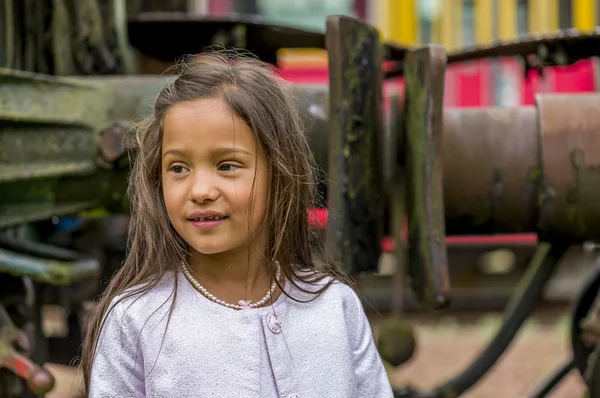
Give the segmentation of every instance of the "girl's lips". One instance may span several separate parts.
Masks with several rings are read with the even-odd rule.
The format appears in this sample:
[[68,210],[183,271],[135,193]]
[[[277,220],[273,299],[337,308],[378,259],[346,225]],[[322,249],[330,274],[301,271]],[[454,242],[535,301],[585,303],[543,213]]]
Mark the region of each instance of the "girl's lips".
[[209,230],[214,228],[220,225],[228,219],[228,217],[224,217],[217,220],[208,220],[200,221],[190,220],[190,221],[194,227],[195,228],[199,230]]

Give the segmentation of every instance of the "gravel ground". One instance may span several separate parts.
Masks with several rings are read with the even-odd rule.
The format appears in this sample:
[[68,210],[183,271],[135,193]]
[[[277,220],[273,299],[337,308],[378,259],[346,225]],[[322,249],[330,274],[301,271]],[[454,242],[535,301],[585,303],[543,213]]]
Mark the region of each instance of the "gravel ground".
[[[400,386],[408,384],[420,389],[431,388],[454,376],[464,369],[485,345],[501,322],[501,313],[477,313],[457,315],[453,313],[443,317],[426,317],[416,314],[408,314],[408,318],[417,330],[418,349],[414,357],[405,365],[390,371],[390,377],[393,384]],[[562,314],[563,309],[554,308],[536,315],[532,320],[528,321],[509,349],[486,377],[461,397],[468,398],[497,398],[527,397],[529,392],[540,382],[546,378],[569,354],[569,319]],[[74,393],[78,385],[78,379],[72,368],[53,365],[48,365],[49,369],[58,376],[57,390],[47,398],[64,398],[78,396]],[[581,398],[584,393],[584,386],[577,372],[573,371],[553,392],[549,397],[554,398]],[[374,332],[377,333],[377,322],[374,320]]]
[[[465,369],[485,346],[499,326],[502,319],[500,313],[489,313],[472,316],[450,316],[432,321],[420,319],[411,320],[417,331],[418,347],[416,354],[407,364],[390,372],[391,381],[395,386],[410,385],[419,389],[430,389],[455,376]],[[561,364],[570,356],[569,329],[570,325],[568,317],[551,310],[528,321],[508,349],[486,376],[462,397],[469,398],[499,398],[526,397]],[[581,398],[586,390],[577,370],[572,372],[552,392],[548,397],[555,398]]]

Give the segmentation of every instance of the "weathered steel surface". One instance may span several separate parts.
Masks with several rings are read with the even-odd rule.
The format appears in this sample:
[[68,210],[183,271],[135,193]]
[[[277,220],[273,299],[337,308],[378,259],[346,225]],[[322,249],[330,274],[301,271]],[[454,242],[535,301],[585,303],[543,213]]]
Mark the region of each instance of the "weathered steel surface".
[[[11,71],[6,79],[13,87],[2,100],[7,106],[0,111],[0,118],[10,119],[0,125],[0,227],[85,209],[113,196],[123,196],[124,182],[107,174],[95,178],[99,156],[104,153],[103,163],[118,158],[118,136],[112,142],[116,149],[111,155],[103,150],[99,132],[109,129],[122,120],[138,119],[149,110],[152,99],[169,77],[113,77],[64,80],[49,79],[32,75],[17,77],[18,84],[14,85],[14,75]],[[514,109],[477,109],[467,110],[445,109],[444,114],[443,164],[444,176],[444,200],[448,234],[474,233],[537,232],[538,208],[537,196],[542,170],[538,153],[538,118],[545,118],[534,106]],[[307,86],[295,88],[313,155],[323,175],[330,174],[330,134],[328,89],[324,86]],[[571,133],[568,140],[581,139],[586,162],[591,162],[594,135],[582,136],[578,131],[585,127],[580,116],[575,119],[566,116],[566,110],[574,108],[579,115],[586,109],[594,116],[594,105],[580,106],[578,101],[594,101],[595,95],[570,95],[562,101],[574,101],[574,106],[563,104],[549,114],[559,120],[551,124]],[[380,141],[378,155],[384,178],[383,190],[389,191],[395,157],[406,151],[403,142],[391,145],[391,126],[387,126],[386,143]],[[595,174],[588,167],[578,173],[577,206],[587,206],[582,195],[592,189]],[[69,185],[83,187],[69,191],[88,192],[88,196],[78,194],[79,200],[69,200],[65,194],[60,197],[67,202],[61,203],[52,200],[55,192],[64,191],[61,180],[70,175]],[[60,97],[76,107],[61,107],[51,99]],[[107,188],[98,195],[92,195],[93,184]],[[587,210],[586,224],[592,222],[593,210]],[[48,112],[43,105],[49,101],[55,112]],[[589,226],[584,234],[577,237],[589,237],[593,226]],[[557,166],[545,163],[544,169]],[[553,189],[567,189],[564,184]],[[322,186],[321,193],[326,195],[326,187]],[[33,111],[40,108],[41,116]],[[573,169],[569,159],[566,165]],[[390,124],[399,123],[392,118]],[[546,228],[547,221],[539,227]]]
[[600,236],[600,94],[561,95],[537,95],[536,102],[539,113],[539,121],[541,140],[541,157],[544,185],[539,229],[549,234],[572,237],[576,239],[584,239],[597,240]]
[[[536,106],[510,108],[444,109],[443,120],[442,159],[444,203],[447,235],[537,232],[546,228],[544,223],[537,225],[541,215],[539,199],[543,170],[540,158],[540,128],[542,115]],[[306,130],[313,154],[321,170],[328,170],[330,153],[329,138],[329,123],[327,115],[328,89],[323,86],[296,87],[295,95],[300,99],[300,111],[305,116]],[[394,166],[407,152],[404,141],[394,143],[393,134],[394,125],[405,123],[403,114],[390,115],[389,124],[385,127],[382,148],[378,153],[383,163],[383,179],[388,205],[391,205],[389,192],[393,184]],[[571,120],[568,112],[574,105],[565,105],[562,109],[554,110],[553,115],[564,123],[568,122],[571,139],[584,139],[583,144],[593,148],[594,135],[581,135],[583,124]],[[595,94],[569,94],[563,101],[585,102],[594,100]],[[586,182],[595,175],[589,170],[584,176]],[[586,107],[580,107],[580,111],[593,108],[595,104],[591,103]],[[557,94],[544,94],[543,98],[552,98]],[[392,103],[405,101],[401,96]],[[584,237],[593,237],[589,230]]]
[[409,52],[406,57],[405,66],[406,93],[405,100],[405,111],[407,204],[407,210],[409,230],[408,267],[414,289],[420,301],[431,308],[442,308],[450,305],[450,283],[448,273],[445,240],[445,227],[442,170],[442,142],[443,92],[446,63],[446,51],[442,46],[431,45],[422,49]]
[[0,163],[5,164],[12,164],[16,165],[34,161],[40,163],[58,161],[85,161],[95,154],[93,150],[95,145],[94,136],[89,129],[76,126],[44,125],[33,125],[24,118],[21,122],[11,121],[0,126]]
[[170,76],[150,76],[82,76],[77,78],[77,80],[96,87],[101,87],[107,94],[110,100],[107,109],[107,118],[108,122],[99,127],[104,128],[119,120],[128,121],[132,120],[137,121],[148,114],[152,109],[154,99],[161,88],[174,78]]
[[125,200],[125,193],[127,178],[127,169],[109,171],[96,169],[95,173],[83,176],[69,175],[57,176],[7,182],[0,184],[0,228],[47,219],[53,216],[61,216],[68,215],[96,207],[106,207],[115,211],[127,211],[127,204]]
[[353,273],[375,269],[381,252],[380,242],[383,234],[382,196],[382,163],[378,151],[381,146],[382,129],[381,80],[382,49],[377,31],[372,27],[355,19],[336,16],[327,18],[327,47],[329,55],[330,92],[329,119],[329,157],[328,178],[329,182],[328,195],[329,219],[326,235],[326,245],[332,260],[337,262],[347,271]]
[[112,193],[106,194],[107,190],[124,189],[124,184],[115,184],[114,175],[101,175],[105,182],[99,180],[96,163],[97,153],[97,133],[108,117],[108,109],[115,103],[111,93],[105,86],[82,81],[3,69],[0,73],[0,228],[8,226],[67,214],[97,205],[102,205]]
[[[467,110],[445,109],[444,114],[444,137],[443,141],[444,199],[448,234],[502,232],[536,232],[538,203],[536,199],[541,170],[538,154],[537,107],[526,107],[513,109],[477,109]],[[55,175],[61,173],[88,173],[91,169],[90,155],[97,150],[92,143],[93,137],[86,128],[75,126],[52,127],[54,123],[44,125],[45,132],[36,126],[28,136],[32,140],[39,140],[39,145],[14,145],[21,137],[18,132],[27,127],[26,123],[21,127],[4,127],[0,129],[3,144],[0,148],[0,154],[8,153],[13,159],[35,159],[30,168],[17,166],[23,162],[3,163],[2,179],[6,181],[33,175]],[[111,78],[77,79],[86,83],[85,87],[102,87],[101,92],[109,93],[111,105],[107,110],[107,119],[112,121],[136,119],[149,110],[152,98],[168,78],[149,77]],[[307,86],[295,88],[314,158],[323,172],[329,169],[329,154],[328,89],[324,86]],[[390,147],[390,125],[379,154],[384,163],[384,188],[388,186],[392,174],[393,160],[404,144],[398,143],[397,151]],[[54,154],[39,148],[56,148],[55,156],[65,162],[51,163]],[[51,140],[52,134],[62,140]],[[100,130],[112,126],[102,124]]]
[[444,137],[443,141],[444,167],[444,198],[446,221],[446,231],[449,235],[467,233],[493,233],[499,231],[509,233],[536,231],[538,188],[541,173],[538,160],[538,142],[537,113],[535,107],[512,108],[446,109],[444,113]]
[[576,29],[568,29],[559,31],[555,33],[535,34],[525,36],[509,41],[498,41],[486,46],[474,46],[461,49],[448,55],[449,63],[466,61],[483,58],[509,56],[520,56],[525,59],[529,67],[536,68],[551,66],[572,64],[580,60],[589,58],[600,54],[600,28],[596,28],[593,33],[583,33]]
[[62,125],[81,126],[89,126],[99,122],[104,118],[109,105],[102,94],[100,86],[85,83],[80,80],[65,78],[59,78],[46,75],[0,68],[0,120],[33,123],[53,123]]
[[76,161],[46,162],[41,163],[33,162],[24,162],[16,164],[4,164],[0,169],[0,183],[11,181],[24,180],[45,177],[51,177],[67,175],[87,175],[91,173],[95,167],[92,161]]
[[103,77],[68,79],[16,71],[4,70],[0,74],[0,182],[0,228],[71,214],[91,208],[108,206],[119,211],[126,211],[125,194],[127,171],[127,161],[121,139],[131,120],[137,120],[151,109],[152,99],[169,78],[162,77]]
[[[7,83],[1,85],[3,106],[0,114],[0,170],[0,228],[75,212],[108,203],[123,210],[126,170],[103,171],[97,164],[109,164],[119,157],[118,137],[113,137],[114,152],[106,151],[98,134],[123,120],[137,119],[149,110],[152,99],[169,77],[119,77],[60,79],[9,71],[0,77]],[[579,239],[597,236],[600,228],[592,223],[599,219],[594,210],[595,172],[587,166],[579,170],[571,182],[577,183],[574,189],[553,180],[566,170],[574,170],[570,158],[565,158],[569,169],[551,162],[549,140],[544,146],[544,167],[539,163],[537,125],[548,127],[544,114],[556,118],[549,126],[570,134],[558,134],[568,138],[567,144],[579,143],[586,164],[594,164],[594,125],[585,126],[581,120],[593,121],[596,95],[570,95],[554,110],[544,113],[543,104],[538,117],[537,108],[456,110],[445,110],[443,148],[444,196],[448,234],[482,232],[537,232],[539,204],[536,199],[541,174],[546,176],[549,187],[558,192],[557,200],[545,203],[545,214],[569,195],[585,218],[585,232],[574,230],[571,223],[566,235]],[[339,167],[342,163],[330,164],[330,130],[328,89],[323,85],[296,88],[311,148],[323,175],[331,175],[331,167]],[[362,150],[377,144],[377,165],[371,169],[385,175],[384,182],[375,188],[380,199],[384,190],[387,196],[393,170],[387,170],[399,152],[404,153],[403,141],[390,147],[388,128],[387,145],[373,136],[367,145],[356,145]],[[369,184],[382,176],[373,176],[359,161],[370,162],[375,158],[347,157],[365,175],[371,175]],[[352,102],[338,102],[334,119],[340,121],[339,116],[350,115]],[[370,126],[360,126],[366,115],[360,107],[354,127],[363,132]],[[361,89],[349,80],[335,83],[347,91]],[[546,215],[539,226],[540,230],[547,229],[550,218]],[[352,94],[361,107],[369,98]],[[347,79],[352,68],[342,66],[344,73],[339,78]],[[565,204],[554,217],[567,217]],[[380,212],[380,204],[374,209],[369,198],[367,211]],[[336,147],[355,151],[354,144],[343,146],[340,142]],[[555,144],[554,151],[562,151],[564,144]],[[363,207],[357,205],[357,214],[363,214]],[[360,135],[351,135],[349,139],[354,140]],[[575,113],[576,118],[563,116]],[[559,167],[560,173],[549,170]],[[343,195],[353,194],[342,189]],[[350,179],[340,183],[357,182]],[[324,196],[326,187],[320,187]]]
[[[495,57],[518,57],[522,58],[526,71],[530,69],[536,69],[540,70],[546,67],[559,65],[563,66],[575,63],[581,60],[600,55],[600,28],[596,28],[593,33],[583,33],[575,29],[566,29],[556,33],[534,34],[521,37],[515,40],[505,41],[497,41],[491,44],[482,46],[478,45],[466,47],[448,54],[448,64]],[[407,49],[390,45],[386,46],[386,58],[395,61],[395,65],[386,71],[385,77],[390,78],[403,75],[404,71],[404,59]]]

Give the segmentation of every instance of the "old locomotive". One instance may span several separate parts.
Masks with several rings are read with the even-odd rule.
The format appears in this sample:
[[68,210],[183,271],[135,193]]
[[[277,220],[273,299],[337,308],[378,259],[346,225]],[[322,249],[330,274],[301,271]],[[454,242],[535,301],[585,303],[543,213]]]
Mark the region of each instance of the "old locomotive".
[[[324,238],[332,258],[358,279],[376,271],[383,236],[394,235],[396,257],[405,265],[393,282],[396,293],[404,291],[404,268],[419,303],[435,309],[446,308],[452,301],[445,236],[469,233],[535,232],[540,242],[526,274],[507,307],[505,322],[484,352],[464,372],[433,391],[421,392],[399,387],[395,394],[406,397],[458,396],[470,388],[499,358],[532,310],[560,258],[572,244],[597,240],[600,234],[597,185],[600,147],[598,109],[600,96],[593,94],[566,95],[542,94],[531,107],[444,111],[442,86],[448,63],[504,55],[522,56],[531,67],[571,63],[596,55],[600,35],[571,32],[449,53],[439,45],[410,49],[382,43],[375,28],[352,18],[329,16],[326,34],[306,32],[249,20],[208,20],[159,16],[141,17],[129,24],[129,36],[123,31],[125,9],[111,9],[115,23],[108,43],[88,39],[87,48],[61,58],[70,47],[54,46],[51,66],[36,35],[10,56],[17,61],[0,72],[0,362],[0,391],[4,397],[22,394],[21,378],[38,395],[52,389],[53,377],[39,366],[48,356],[46,339],[41,332],[40,309],[44,303],[59,303],[71,308],[71,323],[76,332],[82,302],[97,294],[98,278],[109,277],[105,257],[109,238],[93,235],[97,246],[76,245],[72,235],[66,245],[50,226],[62,217],[100,208],[119,215],[128,212],[124,197],[128,163],[119,138],[169,76],[128,76],[127,40],[149,54],[142,42],[160,25],[165,29],[195,29],[204,39],[190,47],[175,49],[167,58],[200,51],[209,43],[245,47],[270,63],[280,47],[316,47],[328,50],[330,81],[328,87],[298,87],[299,105],[312,126],[308,131],[315,157],[330,184],[321,188],[330,213]],[[568,369],[577,367],[586,378],[592,397],[599,396],[597,350],[600,331],[597,318],[600,271],[583,287],[573,313],[572,332],[573,357],[535,396],[544,396]],[[383,80],[403,76],[407,90],[392,94],[391,108],[385,112],[382,99]],[[409,355],[381,354],[396,366]],[[381,348],[397,337],[392,332],[379,341]],[[53,18],[60,18],[62,2],[54,2]],[[118,57],[107,56],[109,48],[123,50]],[[408,219],[408,235],[402,236],[403,219]],[[43,72],[81,76],[55,77]],[[77,347],[79,335],[75,333],[70,342]]]

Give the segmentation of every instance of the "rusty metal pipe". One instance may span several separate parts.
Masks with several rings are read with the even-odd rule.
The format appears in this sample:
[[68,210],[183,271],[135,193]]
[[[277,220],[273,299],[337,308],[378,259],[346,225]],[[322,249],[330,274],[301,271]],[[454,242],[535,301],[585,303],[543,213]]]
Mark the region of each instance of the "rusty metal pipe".
[[[443,175],[446,228],[447,235],[539,232],[557,235],[562,231],[562,237],[578,239],[600,238],[600,191],[600,154],[600,129],[600,94],[539,94],[535,106],[500,108],[445,109],[443,117]],[[327,170],[328,155],[327,120],[315,114],[315,110],[326,109],[322,105],[327,93],[320,87],[312,87],[304,92],[305,101],[301,102],[300,110],[308,122],[307,131],[314,157],[321,168]],[[387,141],[382,149],[385,167],[395,164],[393,157],[405,150],[400,139],[396,151],[391,150]],[[388,141],[391,134],[385,134]]]
[[[444,199],[447,234],[478,233],[504,233],[531,232],[536,230],[538,185],[540,172],[538,149],[537,111],[534,106],[512,108],[445,109],[443,117],[443,169]],[[304,94],[311,99],[300,102],[300,110],[307,120],[307,133],[314,159],[322,170],[327,170],[328,154],[327,120],[316,115],[314,110],[323,109],[319,104],[326,98],[312,91]],[[387,141],[382,149],[385,167],[390,167],[395,161],[387,158],[397,156],[397,151],[390,150]],[[388,142],[393,134],[389,130],[385,137]],[[389,180],[391,173],[385,173]]]
[[538,186],[539,176],[537,114],[535,106],[514,108],[486,108],[462,110],[448,109],[444,111],[443,136],[443,168],[444,200],[447,232],[449,235],[467,233],[511,233],[536,231]]
[[539,95],[536,99],[541,140],[541,159],[544,182],[540,218],[540,229],[553,236],[581,239],[596,240],[600,238],[600,157],[600,94],[573,94]]
[[559,240],[566,239],[577,241],[600,239],[600,125],[600,94],[538,94],[534,107],[477,109],[469,110],[447,110],[444,114],[444,199],[448,234],[538,232],[548,239]]

